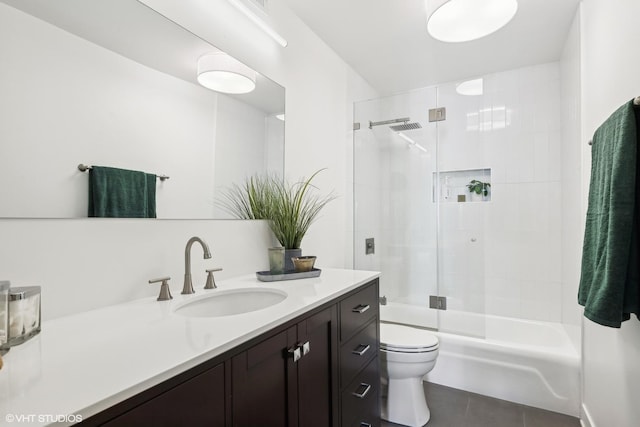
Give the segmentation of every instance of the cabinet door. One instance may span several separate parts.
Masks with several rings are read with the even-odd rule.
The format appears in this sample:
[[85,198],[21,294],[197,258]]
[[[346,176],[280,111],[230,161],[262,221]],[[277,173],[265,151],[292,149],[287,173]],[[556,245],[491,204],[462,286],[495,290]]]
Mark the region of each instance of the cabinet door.
[[320,427],[338,425],[338,390],[337,359],[338,352],[337,329],[337,308],[333,306],[306,319],[298,324],[298,340],[301,345],[308,343],[309,351],[297,362],[298,404],[298,418],[300,427]]
[[[307,318],[288,329],[263,341],[232,359],[232,382],[233,426],[240,427],[272,426],[283,427],[327,427],[339,424],[339,416],[337,412],[339,397],[337,367],[338,352],[337,327],[337,308],[333,306]],[[289,349],[300,349],[300,358],[296,361],[289,353]]]
[[296,328],[293,327],[269,338],[232,358],[232,412],[233,426],[240,427],[269,426],[294,426],[288,413],[290,406],[288,388],[289,388],[287,372],[292,368],[287,365],[293,365],[293,360],[287,356],[287,350],[290,346],[289,341],[295,341]]
[[221,364],[183,383],[102,425],[111,427],[124,426],[152,426],[156,427],[195,426],[225,427],[225,385],[224,364]]

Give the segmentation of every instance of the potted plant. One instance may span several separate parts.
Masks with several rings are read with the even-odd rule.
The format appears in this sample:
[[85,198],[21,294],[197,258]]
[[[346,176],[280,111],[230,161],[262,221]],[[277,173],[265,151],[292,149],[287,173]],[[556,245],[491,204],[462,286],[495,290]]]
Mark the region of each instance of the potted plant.
[[482,198],[486,198],[488,196],[491,185],[490,183],[477,180],[473,179],[467,185],[473,199],[473,195],[481,196]]
[[219,205],[233,216],[240,219],[267,219],[271,229],[279,243],[285,248],[285,270],[294,269],[290,258],[301,255],[301,242],[310,226],[314,222],[322,208],[336,197],[332,193],[324,196],[317,194],[316,189],[310,182],[324,169],[320,169],[307,178],[291,184],[286,182],[274,174],[255,175],[247,179],[242,186],[235,184],[222,195]]

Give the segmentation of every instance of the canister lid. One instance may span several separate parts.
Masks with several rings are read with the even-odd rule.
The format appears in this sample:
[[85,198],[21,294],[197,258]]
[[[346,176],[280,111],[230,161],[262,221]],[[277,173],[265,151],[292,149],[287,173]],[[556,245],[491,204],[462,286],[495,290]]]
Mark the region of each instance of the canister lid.
[[20,300],[28,298],[34,295],[39,295],[41,292],[41,286],[26,286],[24,287],[14,287],[10,288],[9,293],[9,300],[12,301]]

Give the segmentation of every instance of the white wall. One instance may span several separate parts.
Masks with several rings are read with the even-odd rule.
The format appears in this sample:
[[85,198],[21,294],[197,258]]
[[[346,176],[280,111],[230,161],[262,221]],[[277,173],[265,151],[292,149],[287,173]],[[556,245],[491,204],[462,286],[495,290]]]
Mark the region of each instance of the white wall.
[[179,294],[182,289],[185,257],[185,245],[190,237],[199,236],[209,245],[213,259],[203,260],[203,249],[196,243],[192,248],[192,265],[193,285],[196,292],[205,285],[206,277],[205,269],[219,267],[225,269],[215,275],[217,280],[269,269],[266,248],[274,243],[266,221],[244,221],[120,219],[86,218],[82,219],[26,219],[0,220],[0,233],[2,240],[0,247],[0,278],[10,280],[13,286],[41,285],[42,289],[42,313],[44,320],[149,296],[158,296],[159,285],[148,285],[148,279],[170,276],[172,293]]
[[580,275],[580,261],[582,249],[583,227],[581,179],[582,155],[585,143],[581,136],[581,89],[580,66],[580,17],[578,12],[566,40],[560,64],[562,99],[562,135],[561,170],[562,198],[561,202],[562,222],[561,236],[562,254],[562,324],[579,327],[581,323],[581,311],[577,302],[577,294]]
[[[265,222],[215,221],[78,219],[74,220],[22,220],[0,219],[1,248],[0,253],[0,276],[16,285],[39,284],[43,286],[43,308],[45,317],[50,318],[89,308],[125,301],[135,297],[156,295],[158,291],[146,283],[147,279],[166,274],[173,276],[174,292],[180,292],[186,240],[193,235],[201,235],[212,247],[214,264],[223,267],[222,278],[254,272],[267,267],[266,248],[274,244]],[[351,145],[351,124],[352,100],[372,96],[373,90],[288,9],[278,0],[270,1],[277,27],[290,42],[289,47],[282,49],[222,0],[181,2],[154,0],[146,3],[171,11],[170,17],[177,17],[182,24],[286,87],[286,164],[289,177],[306,176],[323,167],[330,168],[316,181],[323,193],[333,189],[342,197],[329,205],[303,242],[303,251],[318,255],[318,267],[350,267],[351,236],[345,220],[351,201],[347,198],[351,184],[351,166],[347,154]],[[194,247],[194,260],[198,250]]]
[[[636,44],[640,38],[640,27],[637,19],[640,15],[640,2],[633,0],[616,0],[604,2],[600,0],[584,0],[581,7],[582,63],[583,146],[583,201],[585,201],[589,182],[588,174],[590,159],[590,151],[586,143],[598,126],[621,105],[640,94],[640,58]],[[638,400],[640,388],[640,323],[633,315],[631,320],[624,322],[620,329],[606,328],[583,318],[583,421],[592,427],[628,427],[637,426],[640,419],[640,406]]]
[[340,198],[326,207],[303,241],[302,248],[304,253],[317,255],[319,266],[351,267],[352,251],[351,216],[352,166],[350,153],[352,145],[352,101],[376,97],[376,92],[318,37],[288,8],[283,0],[268,1],[270,17],[274,27],[289,43],[286,48],[280,47],[225,0],[190,0],[178,2],[170,0],[142,0],[146,4],[267,76],[286,88],[285,163],[286,175],[292,180],[308,176],[320,168],[329,169],[318,176],[315,183],[322,193],[327,193],[333,190]]
[[[125,168],[172,176],[170,181],[157,183],[157,211],[160,218],[213,218],[213,185],[224,186],[249,174],[264,170],[265,128],[266,113],[244,103],[152,69],[3,4],[0,4],[0,49],[7,66],[0,67],[0,93],[4,94],[0,104],[2,153],[0,157],[0,181],[16,183],[10,186],[0,186],[0,217],[86,218],[88,176],[75,169],[79,163]],[[222,160],[215,164],[215,156]],[[36,175],[47,179],[33,179]]]

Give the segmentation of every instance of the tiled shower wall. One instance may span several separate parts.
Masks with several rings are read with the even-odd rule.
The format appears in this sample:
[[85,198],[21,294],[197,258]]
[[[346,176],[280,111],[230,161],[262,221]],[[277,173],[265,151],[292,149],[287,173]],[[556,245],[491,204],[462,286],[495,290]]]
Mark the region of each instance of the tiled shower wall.
[[561,322],[561,211],[562,207],[560,162],[561,156],[560,70],[558,62],[490,75],[486,80],[485,101],[492,111],[492,130],[483,134],[485,164],[492,168],[492,202],[486,205],[484,255],[485,293],[486,313],[514,317],[557,322]]
[[448,308],[511,317],[559,322],[561,318],[561,189],[560,176],[561,132],[560,107],[560,70],[557,62],[486,75],[483,80],[484,92],[482,96],[462,96],[456,93],[454,84],[441,85],[438,89],[438,105],[447,107],[447,121],[439,123],[439,170],[491,169],[491,201],[478,203],[442,203],[440,214],[441,221],[440,240],[441,252],[439,292],[450,299]]
[[[431,293],[447,296],[450,309],[529,319],[560,322],[562,318],[562,212],[561,157],[562,133],[560,63],[554,62],[484,76],[484,94],[480,96],[461,96],[455,92],[455,83],[437,86],[437,100],[433,88],[420,89],[409,93],[356,104],[356,121],[361,121],[361,130],[356,133],[356,170],[355,181],[356,219],[355,264],[357,268],[381,269],[385,278],[382,292],[395,301],[425,306]],[[436,157],[440,171],[490,169],[491,195],[489,202],[447,202],[440,205],[439,259],[436,265],[436,211],[432,196]],[[404,132],[427,150],[417,150],[401,140],[385,126],[368,129],[368,120],[383,120],[405,116],[421,123],[423,129]],[[447,120],[436,124],[427,122],[427,110],[436,106],[447,108]],[[360,250],[365,237],[376,237],[377,254],[367,256]],[[568,177],[573,171],[563,171]]]

